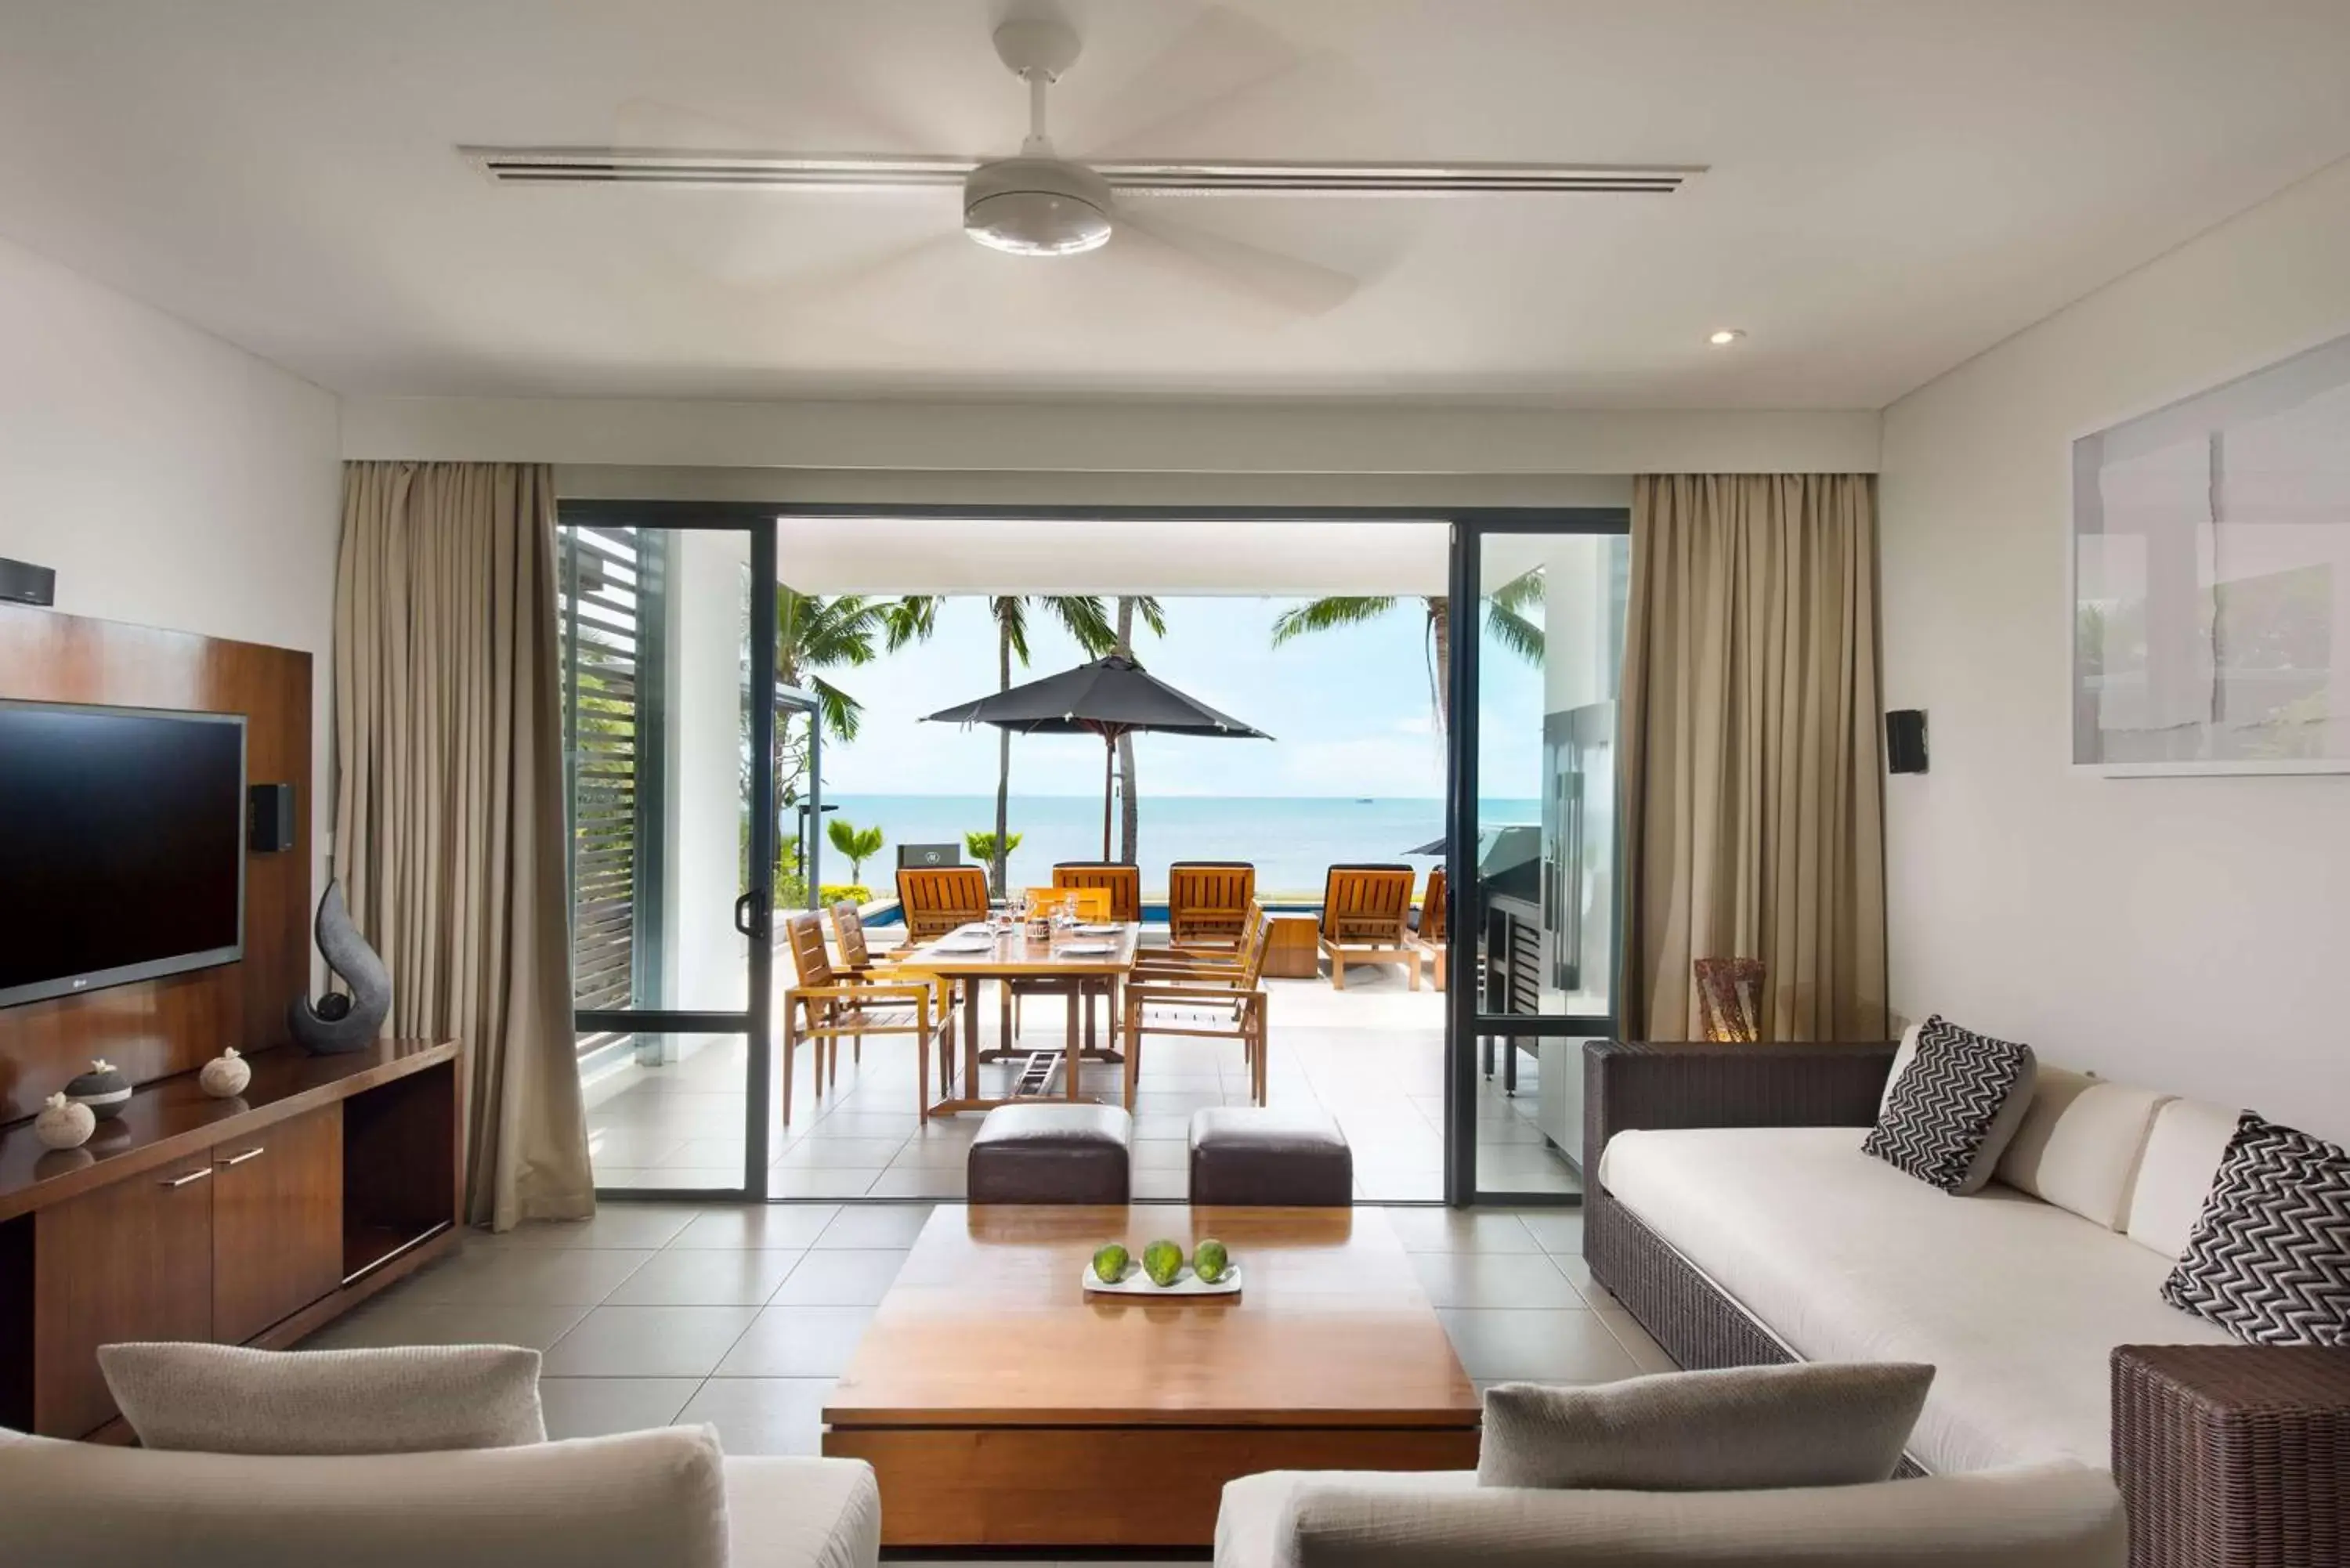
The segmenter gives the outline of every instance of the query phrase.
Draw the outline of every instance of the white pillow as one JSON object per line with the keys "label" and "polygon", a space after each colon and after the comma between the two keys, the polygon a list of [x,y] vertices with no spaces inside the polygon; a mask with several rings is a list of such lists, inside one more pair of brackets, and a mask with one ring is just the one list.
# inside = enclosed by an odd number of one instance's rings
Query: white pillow
{"label": "white pillow", "polygon": [[2043,1064],[2039,1067],[2031,1103],[2016,1132],[1999,1159],[1995,1177],[2002,1182],[2116,1231],[2126,1227],[2131,1189],[2156,1114],[2170,1096]]}
{"label": "white pillow", "polygon": [[541,1358],[537,1350],[503,1345],[410,1346],[397,1348],[275,1352],[190,1343],[128,1343],[100,1346],[97,1355],[116,1404],[145,1448],[228,1454],[317,1456],[401,1453],[516,1446],[546,1440],[538,1384]]}
{"label": "white pillow", "polygon": [[1918,1046],[1921,1023],[1912,1023],[1903,1032],[1880,1097],[1878,1116],[1881,1120],[1896,1085],[1914,1058]]}
{"label": "white pillow", "polygon": [[140,1563],[177,1568],[727,1568],[728,1544],[723,1460],[714,1430],[702,1426],[502,1449],[372,1456],[285,1457],[167,1452],[32,1438],[0,1449],[0,1522],[8,1561],[50,1568],[117,1568]]}
{"label": "white pillow", "polygon": [[2149,1134],[2130,1200],[2126,1231],[2133,1241],[2176,1260],[2182,1257],[2241,1116],[2241,1109],[2176,1098],[2160,1107]]}

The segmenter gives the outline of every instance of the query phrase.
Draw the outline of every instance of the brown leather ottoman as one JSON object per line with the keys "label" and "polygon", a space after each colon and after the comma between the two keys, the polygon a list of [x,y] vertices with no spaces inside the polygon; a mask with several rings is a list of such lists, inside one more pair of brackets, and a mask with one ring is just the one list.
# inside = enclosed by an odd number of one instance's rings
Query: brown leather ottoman
{"label": "brown leather ottoman", "polygon": [[1351,1152],[1342,1131],[1332,1118],[1321,1112],[1256,1106],[1222,1106],[1197,1110],[1191,1120],[1189,1138],[1190,1201],[1195,1205],[1344,1207],[1353,1202]]}
{"label": "brown leather ottoman", "polygon": [[972,1204],[1124,1205],[1130,1195],[1129,1154],[1131,1118],[1122,1107],[1082,1103],[1002,1105],[988,1112],[967,1156],[967,1200]]}

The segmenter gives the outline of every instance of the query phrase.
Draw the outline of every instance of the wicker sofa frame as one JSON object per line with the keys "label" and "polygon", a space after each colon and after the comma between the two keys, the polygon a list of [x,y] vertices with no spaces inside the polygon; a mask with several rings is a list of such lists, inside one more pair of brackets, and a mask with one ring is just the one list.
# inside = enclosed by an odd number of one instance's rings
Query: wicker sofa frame
{"label": "wicker sofa frame", "polygon": [[[2132,1568],[2314,1568],[2350,1563],[2350,1351],[2244,1346],[2120,1347],[2114,1352],[2113,1469],[2130,1521]],[[1684,1368],[1778,1364],[1801,1359],[1772,1329],[1607,1193],[1597,1175],[1606,1144],[1616,1132],[1641,1128],[1871,1125],[1896,1050],[1895,1044],[1723,1044],[1605,1042],[1586,1045],[1584,1254],[1592,1274]]]}

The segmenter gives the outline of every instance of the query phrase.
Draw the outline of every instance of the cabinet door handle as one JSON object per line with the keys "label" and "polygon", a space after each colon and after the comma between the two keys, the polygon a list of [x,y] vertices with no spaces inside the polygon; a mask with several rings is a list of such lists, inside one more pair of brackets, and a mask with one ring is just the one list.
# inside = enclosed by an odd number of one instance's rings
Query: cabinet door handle
{"label": "cabinet door handle", "polygon": [[181,1188],[203,1179],[213,1174],[213,1167],[206,1166],[175,1178],[161,1179],[160,1185],[168,1189]]}
{"label": "cabinet door handle", "polygon": [[227,1158],[217,1162],[223,1167],[234,1167],[258,1157],[265,1151],[265,1146],[256,1146]]}

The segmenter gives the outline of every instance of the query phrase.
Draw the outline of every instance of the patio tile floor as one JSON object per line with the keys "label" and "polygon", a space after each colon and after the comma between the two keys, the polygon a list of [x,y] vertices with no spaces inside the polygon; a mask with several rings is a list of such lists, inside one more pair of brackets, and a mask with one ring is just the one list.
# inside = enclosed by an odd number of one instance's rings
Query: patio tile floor
{"label": "patio tile floor", "polygon": [[[1386,1202],[1433,1201],[1442,1197],[1443,993],[1409,991],[1395,969],[1356,967],[1343,993],[1322,980],[1268,980],[1271,1045],[1267,1088],[1271,1104],[1320,1106],[1337,1119],[1354,1149],[1358,1199]],[[915,1114],[917,1085],[910,1041],[886,1037],[868,1041],[861,1063],[843,1051],[836,1080],[816,1092],[814,1051],[797,1053],[792,1123],[769,1111],[770,1194],[782,1199],[955,1199],[963,1194],[963,1153],[981,1119],[977,1113],[924,1123]],[[671,1064],[626,1065],[588,1084],[588,1122],[599,1187],[642,1189],[740,1187],[744,1106],[744,1043],[722,1037]],[[1148,1040],[1135,1125],[1137,1198],[1180,1199],[1186,1188],[1184,1141],[1191,1111],[1205,1106],[1248,1103],[1249,1083],[1235,1044],[1165,1036]],[[1535,1064],[1522,1054],[1519,1094],[1508,1096],[1496,1080],[1478,1079],[1478,1146],[1482,1184],[1490,1190],[1575,1192],[1577,1179],[1536,1126]],[[1088,1063],[1080,1085],[1087,1097],[1115,1104],[1122,1093],[1122,1068]],[[1064,1015],[1059,1006],[1029,1008],[1020,1042],[1057,1043]],[[981,1071],[991,1090],[1003,1083],[1010,1067],[988,1064]],[[994,1007],[983,1005],[983,1042],[994,1044]]]}

